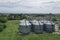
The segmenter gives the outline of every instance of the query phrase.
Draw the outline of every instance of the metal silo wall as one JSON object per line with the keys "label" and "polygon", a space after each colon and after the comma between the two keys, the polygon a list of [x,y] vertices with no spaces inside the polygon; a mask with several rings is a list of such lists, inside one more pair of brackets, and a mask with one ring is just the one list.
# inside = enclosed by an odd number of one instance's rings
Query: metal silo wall
{"label": "metal silo wall", "polygon": [[54,25],[50,24],[52,25],[45,24],[44,28],[46,29],[43,29],[47,32],[54,32]]}
{"label": "metal silo wall", "polygon": [[30,33],[31,27],[31,25],[20,25],[19,30],[20,33],[25,34]]}
{"label": "metal silo wall", "polygon": [[43,25],[34,25],[34,28],[33,29],[35,33],[42,33],[43,31]]}

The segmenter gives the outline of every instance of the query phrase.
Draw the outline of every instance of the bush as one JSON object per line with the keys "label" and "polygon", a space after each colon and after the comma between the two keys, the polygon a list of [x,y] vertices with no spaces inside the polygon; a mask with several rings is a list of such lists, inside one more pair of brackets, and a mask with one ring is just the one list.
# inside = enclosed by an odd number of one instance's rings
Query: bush
{"label": "bush", "polygon": [[4,28],[6,28],[6,25],[4,23],[0,23],[0,32],[3,31]]}
{"label": "bush", "polygon": [[7,17],[0,17],[0,22],[5,23],[9,20],[8,19]]}
{"label": "bush", "polygon": [[26,19],[26,16],[21,14],[10,14],[9,16],[8,14],[8,19],[11,20],[19,20]]}

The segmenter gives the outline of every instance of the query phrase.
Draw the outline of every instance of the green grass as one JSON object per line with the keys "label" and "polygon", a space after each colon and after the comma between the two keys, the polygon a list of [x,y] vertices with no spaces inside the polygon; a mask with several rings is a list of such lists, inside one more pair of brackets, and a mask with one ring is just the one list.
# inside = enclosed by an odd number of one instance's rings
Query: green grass
{"label": "green grass", "polygon": [[0,32],[0,40],[13,40],[18,28],[18,21],[16,20],[11,20],[13,21],[8,21],[7,24],[6,22],[7,28],[3,30],[5,31]]}
{"label": "green grass", "polygon": [[32,33],[25,35],[21,35],[17,33],[18,31],[18,29],[19,25],[18,27],[19,21],[17,20],[11,20],[13,21],[9,21],[6,23],[7,27],[7,28],[3,30],[5,31],[0,32],[0,40],[60,40],[60,35],[55,35],[47,33],[39,34],[32,34]]}

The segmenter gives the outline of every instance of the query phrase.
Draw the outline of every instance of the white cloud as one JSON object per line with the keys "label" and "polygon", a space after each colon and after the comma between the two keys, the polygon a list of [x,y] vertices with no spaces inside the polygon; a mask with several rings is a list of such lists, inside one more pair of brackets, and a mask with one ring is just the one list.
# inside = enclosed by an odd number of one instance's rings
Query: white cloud
{"label": "white cloud", "polygon": [[60,13],[60,1],[58,0],[0,0],[0,12],[11,13],[50,13],[48,12],[55,13]]}

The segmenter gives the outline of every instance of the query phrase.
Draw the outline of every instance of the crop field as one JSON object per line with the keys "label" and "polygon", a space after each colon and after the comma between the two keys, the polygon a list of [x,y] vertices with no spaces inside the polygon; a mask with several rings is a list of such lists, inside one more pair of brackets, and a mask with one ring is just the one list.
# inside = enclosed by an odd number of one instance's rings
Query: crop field
{"label": "crop field", "polygon": [[24,35],[18,34],[19,21],[20,20],[10,20],[6,23],[7,27],[1,32],[0,33],[0,40],[60,40],[60,35],[53,34],[49,33],[37,34],[29,33],[31,34]]}

